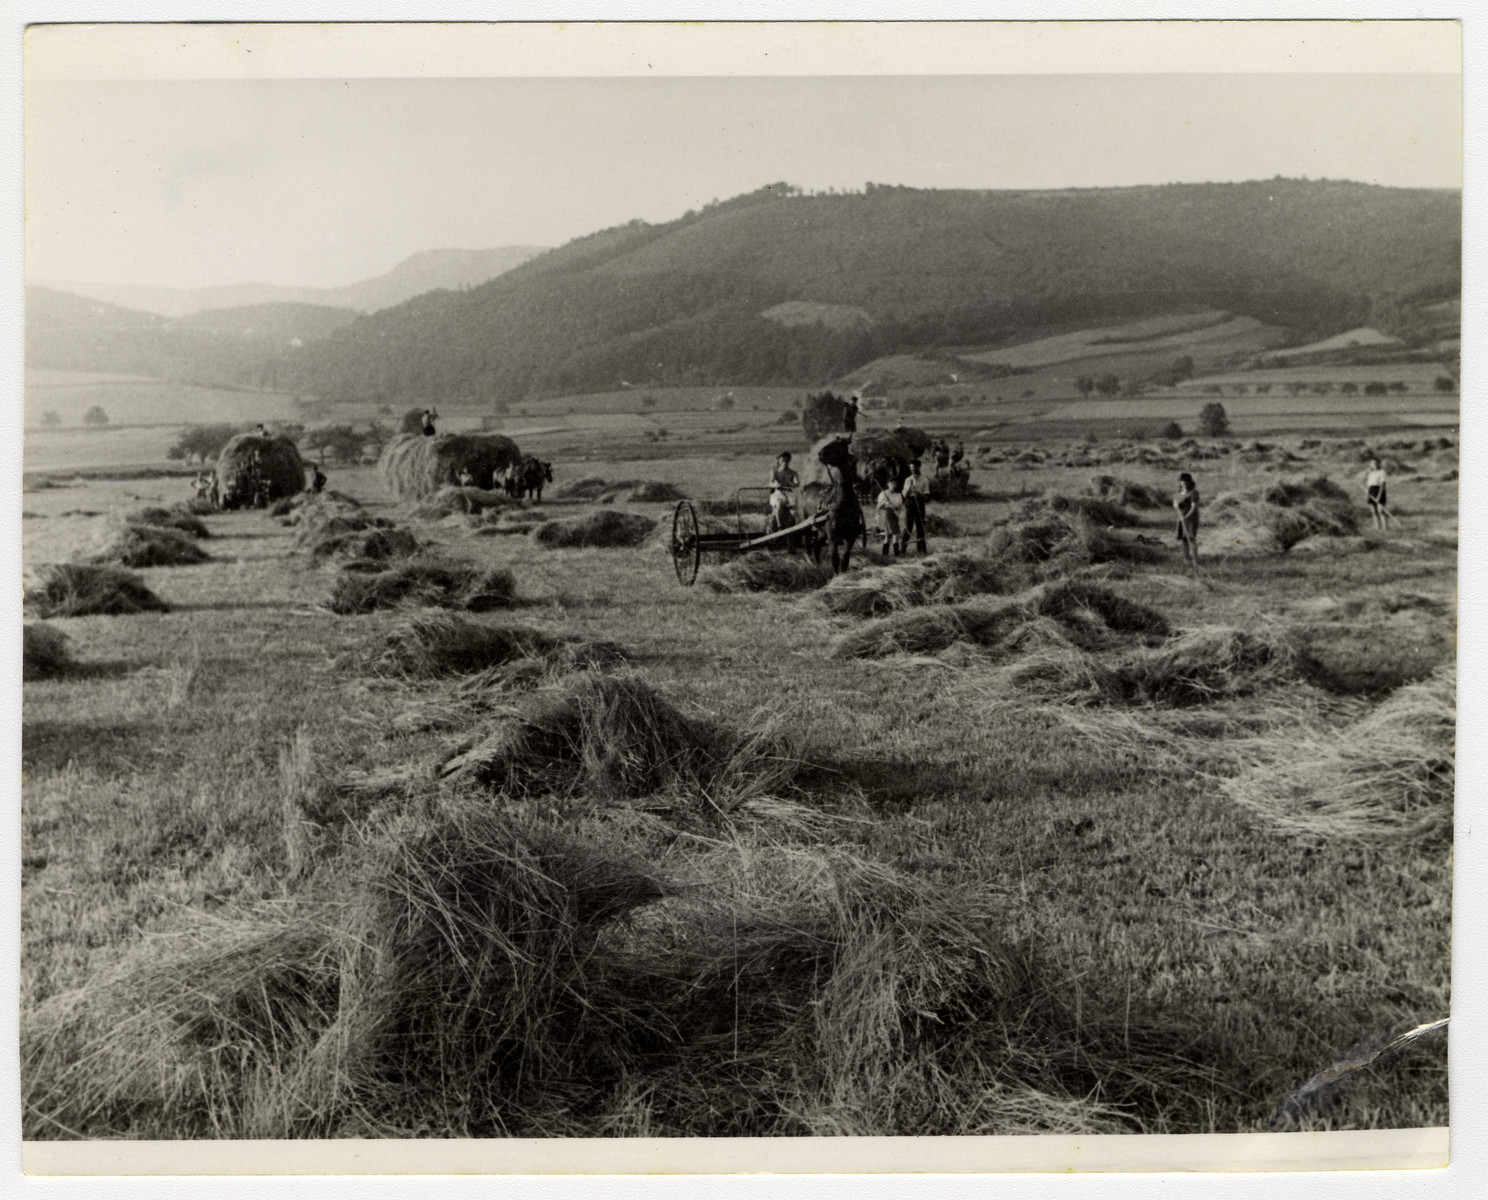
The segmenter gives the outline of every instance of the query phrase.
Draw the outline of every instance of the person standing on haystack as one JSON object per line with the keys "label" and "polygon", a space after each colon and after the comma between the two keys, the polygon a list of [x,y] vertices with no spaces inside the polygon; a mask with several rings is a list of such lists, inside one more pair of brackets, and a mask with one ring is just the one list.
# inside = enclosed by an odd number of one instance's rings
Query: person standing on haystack
{"label": "person standing on haystack", "polygon": [[1192,475],[1186,471],[1179,475],[1179,492],[1173,503],[1178,515],[1177,528],[1178,539],[1183,546],[1186,560],[1197,570],[1198,563],[1197,539],[1200,520],[1200,502],[1199,493]]}
{"label": "person standing on haystack", "polygon": [[901,488],[905,513],[905,522],[901,543],[901,553],[907,550],[910,538],[914,535],[918,553],[922,555],[927,553],[925,522],[926,504],[928,496],[928,484],[921,475],[921,461],[915,458],[910,465],[910,472],[903,481]]}
{"label": "person standing on haystack", "polygon": [[1388,528],[1389,512],[1388,513],[1387,476],[1380,458],[1373,456],[1370,460],[1370,468],[1365,477],[1365,489],[1374,527],[1382,531]]}
{"label": "person standing on haystack", "polygon": [[425,408],[421,414],[421,431],[423,436],[432,437],[436,434],[435,421],[438,416],[437,411],[431,408]]}
{"label": "person standing on haystack", "polygon": [[312,493],[317,495],[322,492],[327,481],[327,477],[322,471],[318,463],[312,463],[310,467],[311,474],[310,483],[310,489]]}
{"label": "person standing on haystack", "polygon": [[843,415],[843,432],[850,435],[856,432],[859,413],[859,395],[855,392],[850,398]]}

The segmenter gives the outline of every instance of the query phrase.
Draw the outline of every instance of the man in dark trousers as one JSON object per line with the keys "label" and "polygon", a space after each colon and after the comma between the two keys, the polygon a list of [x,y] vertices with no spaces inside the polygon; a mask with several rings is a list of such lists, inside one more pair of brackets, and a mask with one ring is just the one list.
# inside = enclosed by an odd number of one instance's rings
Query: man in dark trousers
{"label": "man in dark trousers", "polygon": [[323,490],[327,481],[327,477],[316,463],[312,463],[310,468],[311,472],[310,487],[312,494],[320,494]]}
{"label": "man in dark trousers", "polygon": [[911,463],[910,474],[905,477],[901,489],[905,511],[905,525],[902,540],[903,547],[907,548],[910,538],[914,536],[918,552],[922,555],[927,553],[925,523],[926,501],[928,494],[928,483],[921,477],[921,462],[917,459]]}
{"label": "man in dark trousers", "polygon": [[433,408],[427,408],[422,411],[421,420],[421,429],[423,436],[434,436],[436,432],[434,421],[439,416]]}

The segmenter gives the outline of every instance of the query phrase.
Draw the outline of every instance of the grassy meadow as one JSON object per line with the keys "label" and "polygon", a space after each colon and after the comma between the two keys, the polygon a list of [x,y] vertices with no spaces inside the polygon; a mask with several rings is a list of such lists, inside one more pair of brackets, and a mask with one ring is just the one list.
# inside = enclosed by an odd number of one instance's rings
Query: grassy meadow
{"label": "grassy meadow", "polygon": [[[41,618],[66,638],[62,657],[23,685],[22,1113],[26,1137],[587,1136],[1240,1132],[1446,1125],[1446,1035],[1433,1033],[1297,1100],[1288,1097],[1334,1063],[1367,1060],[1401,1030],[1448,1015],[1457,503],[1455,441],[1405,429],[1373,440],[1293,436],[1260,443],[1058,442],[1009,429],[973,456],[979,499],[931,506],[934,567],[868,554],[847,583],[823,584],[799,565],[708,562],[697,587],[679,587],[669,557],[670,502],[560,503],[563,485],[583,477],[665,481],[703,500],[764,480],[775,435],[741,388],[734,412],[646,415],[691,434],[668,447],[633,431],[535,434],[556,475],[542,506],[395,505],[373,469],[333,470],[330,487],[417,540],[421,557],[511,573],[512,602],[463,610],[434,590],[353,616],[331,610],[349,579],[378,577],[371,550],[349,565],[304,510],[207,514],[206,562],[137,571],[169,611]],[[27,571],[94,553],[128,511],[187,498],[178,478],[86,479],[29,479],[22,524]],[[640,546],[548,549],[532,528],[628,512],[657,522]],[[1164,501],[1180,468],[1194,471],[1207,504],[1198,572],[1186,569]],[[1377,533],[1362,512],[1363,454],[1387,454],[1395,525]]]}

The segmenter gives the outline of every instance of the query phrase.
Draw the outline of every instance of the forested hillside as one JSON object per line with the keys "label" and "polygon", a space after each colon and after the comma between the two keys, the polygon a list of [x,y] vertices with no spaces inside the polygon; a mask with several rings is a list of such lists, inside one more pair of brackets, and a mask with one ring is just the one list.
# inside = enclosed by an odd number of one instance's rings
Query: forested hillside
{"label": "forested hillside", "polygon": [[[332,399],[513,401],[539,395],[639,384],[815,384],[884,355],[943,347],[987,346],[1033,330],[1219,308],[1283,327],[1304,342],[1362,324],[1405,326],[1423,306],[1459,295],[1461,199],[1459,193],[1279,179],[1262,182],[1040,192],[931,191],[872,186],[860,194],[807,196],[780,184],[657,225],[635,222],[576,240],[469,290],[433,292],[353,321],[297,348],[279,347],[260,373],[298,391]],[[761,314],[789,303],[851,306],[868,314],[865,321],[784,322]]]}

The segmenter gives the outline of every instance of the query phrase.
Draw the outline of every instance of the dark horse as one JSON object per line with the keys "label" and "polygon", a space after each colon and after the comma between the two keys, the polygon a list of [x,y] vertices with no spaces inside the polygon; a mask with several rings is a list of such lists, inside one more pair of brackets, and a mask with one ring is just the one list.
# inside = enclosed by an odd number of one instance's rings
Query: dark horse
{"label": "dark horse", "polygon": [[518,496],[531,496],[535,502],[540,502],[544,483],[552,483],[551,463],[542,461],[534,456],[527,456],[522,460]]}
{"label": "dark horse", "polygon": [[849,440],[845,437],[831,440],[818,451],[818,459],[827,469],[833,484],[823,501],[823,507],[829,514],[823,533],[831,548],[833,574],[848,571],[853,543],[864,533],[866,526],[858,493],[859,487],[856,470],[856,460],[851,452]]}

